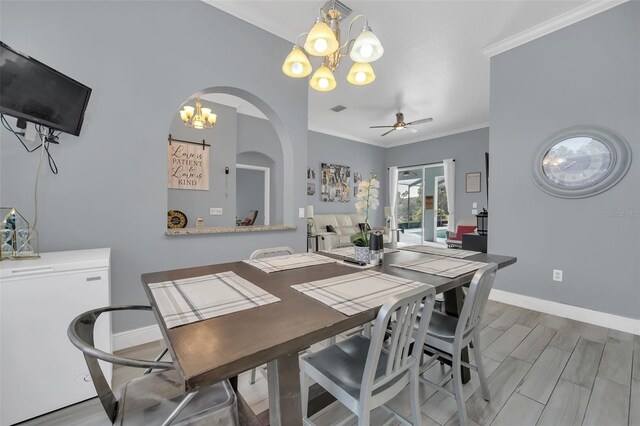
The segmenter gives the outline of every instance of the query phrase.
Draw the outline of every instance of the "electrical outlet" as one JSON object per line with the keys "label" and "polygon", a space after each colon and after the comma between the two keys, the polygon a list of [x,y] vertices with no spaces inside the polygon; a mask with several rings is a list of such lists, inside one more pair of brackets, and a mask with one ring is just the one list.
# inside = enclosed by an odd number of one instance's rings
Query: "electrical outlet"
{"label": "electrical outlet", "polygon": [[563,271],[561,270],[554,269],[553,272],[553,281],[562,282],[563,280]]}
{"label": "electrical outlet", "polygon": [[472,209],[471,213],[473,214],[471,215],[476,215],[478,214],[478,210],[479,209],[475,208],[473,209]]}
{"label": "electrical outlet", "polygon": [[305,218],[305,209],[306,208],[303,207],[299,208],[299,218]]}
{"label": "electrical outlet", "polygon": [[210,208],[210,215],[222,215],[223,213],[223,209],[221,208]]}

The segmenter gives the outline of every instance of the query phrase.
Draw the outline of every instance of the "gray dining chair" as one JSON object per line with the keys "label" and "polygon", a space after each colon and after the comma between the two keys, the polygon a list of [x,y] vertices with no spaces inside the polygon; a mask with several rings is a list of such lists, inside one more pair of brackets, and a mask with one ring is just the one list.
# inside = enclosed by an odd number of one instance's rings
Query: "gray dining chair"
{"label": "gray dining chair", "polygon": [[[420,349],[424,343],[436,293],[434,287],[426,284],[419,287],[392,297],[380,310],[376,318],[371,339],[361,335],[356,335],[302,358],[300,366],[303,423],[309,425],[314,423],[307,416],[309,391],[307,377],[309,377],[325,389],[353,413],[350,417],[344,420],[341,424],[350,421],[354,415],[358,417],[358,426],[370,425],[370,412],[378,407],[382,407],[406,425],[421,425],[421,418],[418,386],[421,355],[421,350],[412,350],[413,346]],[[403,390],[408,384],[410,392],[411,421],[384,405]],[[418,322],[418,332],[412,337],[415,322]]]}
{"label": "gray dining chair", "polygon": [[[462,386],[461,367],[465,366],[477,372],[480,380],[482,396],[487,401],[491,400],[481,356],[480,331],[480,321],[494,281],[498,265],[494,263],[490,263],[476,272],[470,284],[460,316],[456,317],[434,311],[428,329],[424,349],[427,354],[434,354],[424,362],[420,370],[421,374],[443,358],[451,362],[451,375],[447,375],[441,383],[434,383],[421,376],[420,380],[441,392],[455,399],[456,403],[460,426],[464,426],[468,423],[464,396]],[[473,347],[475,365],[461,361],[461,352],[468,344]],[[453,393],[446,389],[443,384],[453,375]]]}
{"label": "gray dining chair", "polygon": [[[108,353],[96,348],[94,342],[94,326],[97,319],[102,314],[118,311],[152,311],[150,306],[133,305],[129,306],[111,306],[88,311],[75,318],[68,327],[67,334],[72,344],[82,351],[98,396],[105,411],[112,424],[121,426],[130,425],[169,425],[180,426],[210,424],[231,425],[239,425],[236,396],[228,381],[223,381],[209,387],[185,394],[183,384],[173,362],[161,361],[168,349],[164,349],[153,361],[128,358]],[[120,399],[116,398],[111,386],[107,381],[99,364],[99,360],[118,365],[146,369],[143,375],[124,384],[120,391]]]}
{"label": "gray dining chair", "polygon": [[[282,247],[274,247],[258,249],[252,252],[250,256],[251,260],[282,255],[293,254],[294,250],[289,247],[284,246]],[[265,365],[252,369],[249,384],[255,384],[256,376],[256,371],[258,371],[258,368],[262,375],[266,378],[267,370]]]}

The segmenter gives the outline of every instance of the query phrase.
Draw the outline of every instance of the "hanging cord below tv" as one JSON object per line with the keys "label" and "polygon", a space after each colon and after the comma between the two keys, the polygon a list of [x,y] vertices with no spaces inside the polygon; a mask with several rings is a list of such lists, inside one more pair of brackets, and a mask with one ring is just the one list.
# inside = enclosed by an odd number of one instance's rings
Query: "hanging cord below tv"
{"label": "hanging cord below tv", "polygon": [[0,117],[3,126],[15,136],[29,154],[30,153],[34,152],[41,147],[47,154],[49,166],[53,174],[58,174],[58,167],[49,150],[49,145],[52,143],[58,144],[57,139],[61,132],[55,133],[51,128],[45,133],[46,129],[40,125],[36,125],[36,130],[42,141],[42,143],[32,149],[27,146],[22,139],[21,134],[15,131],[8,122],[2,113]]}

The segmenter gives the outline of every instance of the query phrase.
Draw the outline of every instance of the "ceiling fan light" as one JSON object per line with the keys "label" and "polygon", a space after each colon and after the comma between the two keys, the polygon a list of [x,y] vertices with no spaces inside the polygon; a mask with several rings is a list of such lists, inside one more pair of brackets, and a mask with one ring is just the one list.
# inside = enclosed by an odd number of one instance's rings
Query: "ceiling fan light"
{"label": "ceiling fan light", "polygon": [[327,56],[337,51],[339,47],[339,43],[335,35],[329,26],[318,18],[316,22],[308,34],[304,46],[306,52],[314,56]]}
{"label": "ceiling fan light", "polygon": [[300,78],[306,77],[312,73],[312,67],[308,58],[299,46],[295,45],[286,58],[282,66],[282,70],[287,77]]}
{"label": "ceiling fan light", "polygon": [[384,50],[377,36],[372,32],[370,27],[365,26],[360,34],[355,41],[350,52],[350,58],[355,62],[365,62],[367,63],[376,61],[383,55]]}
{"label": "ceiling fan light", "polygon": [[347,76],[347,81],[352,84],[357,85],[366,85],[372,83],[376,77],[372,67],[369,63],[363,62],[355,62],[351,68]]}
{"label": "ceiling fan light", "polygon": [[334,76],[332,71],[327,66],[323,64],[316,71],[313,75],[310,80],[310,86],[314,89],[320,91],[330,91],[334,89],[337,84]]}

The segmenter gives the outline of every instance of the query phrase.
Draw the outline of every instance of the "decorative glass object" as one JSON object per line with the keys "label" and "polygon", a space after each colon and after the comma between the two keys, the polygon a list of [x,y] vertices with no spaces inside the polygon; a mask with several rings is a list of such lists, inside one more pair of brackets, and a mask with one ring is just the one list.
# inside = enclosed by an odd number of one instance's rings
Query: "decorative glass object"
{"label": "decorative glass object", "polygon": [[354,246],[354,255],[356,261],[359,262],[369,263],[370,261],[370,252],[369,247],[366,247]]}
{"label": "decorative glass object", "polygon": [[35,258],[39,257],[37,232],[31,227],[26,219],[14,208],[8,208],[2,207],[0,210],[0,238],[1,244],[0,249],[1,259],[9,258],[16,259]]}

